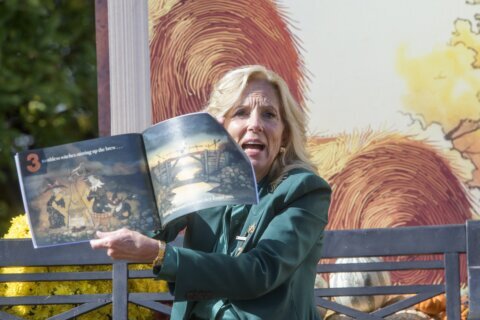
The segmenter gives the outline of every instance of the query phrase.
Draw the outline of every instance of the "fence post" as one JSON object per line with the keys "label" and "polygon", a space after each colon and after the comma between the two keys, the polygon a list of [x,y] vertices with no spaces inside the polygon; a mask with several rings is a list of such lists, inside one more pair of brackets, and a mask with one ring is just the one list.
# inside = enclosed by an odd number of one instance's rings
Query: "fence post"
{"label": "fence post", "polygon": [[113,262],[112,287],[112,313],[113,319],[117,320],[127,320],[128,316],[128,264],[125,262]]}
{"label": "fence post", "polygon": [[447,319],[460,319],[461,310],[460,305],[461,300],[460,291],[460,276],[459,257],[458,253],[446,253],[445,256],[446,291],[447,307]]}
{"label": "fence post", "polygon": [[469,299],[469,314],[468,319],[480,319],[480,221],[475,221],[471,220],[467,222],[467,255],[468,277]]}

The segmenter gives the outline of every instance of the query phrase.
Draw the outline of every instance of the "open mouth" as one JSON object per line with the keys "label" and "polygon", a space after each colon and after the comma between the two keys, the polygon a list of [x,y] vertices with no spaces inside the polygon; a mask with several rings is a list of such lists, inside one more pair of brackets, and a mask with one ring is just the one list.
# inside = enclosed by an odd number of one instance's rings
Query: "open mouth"
{"label": "open mouth", "polygon": [[256,150],[261,151],[265,149],[265,145],[260,143],[254,143],[248,142],[241,145],[242,149],[246,151],[247,150]]}

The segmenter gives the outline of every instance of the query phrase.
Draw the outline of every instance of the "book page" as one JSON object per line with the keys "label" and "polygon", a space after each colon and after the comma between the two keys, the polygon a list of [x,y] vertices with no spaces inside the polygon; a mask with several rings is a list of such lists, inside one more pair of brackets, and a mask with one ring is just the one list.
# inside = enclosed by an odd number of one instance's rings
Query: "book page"
{"label": "book page", "polygon": [[240,147],[236,144],[223,127],[211,116],[207,113],[194,113],[177,117],[157,124],[144,132],[144,142],[159,214],[163,225],[185,214],[198,210],[216,206],[232,204],[252,204],[258,202],[256,183],[251,163]]}
{"label": "book page", "polygon": [[20,177],[23,200],[28,216],[34,247],[50,246],[93,239],[96,231],[111,231],[124,227],[144,233],[152,231],[160,226],[144,154],[141,134],[129,134],[78,142],[49,148],[27,151],[17,154],[16,159]]}

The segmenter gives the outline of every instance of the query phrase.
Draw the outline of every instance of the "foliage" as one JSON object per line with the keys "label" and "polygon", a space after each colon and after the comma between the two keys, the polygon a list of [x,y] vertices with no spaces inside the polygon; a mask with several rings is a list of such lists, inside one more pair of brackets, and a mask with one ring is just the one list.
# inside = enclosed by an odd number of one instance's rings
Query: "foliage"
{"label": "foliage", "polygon": [[97,136],[95,38],[94,1],[74,0],[0,0],[0,191],[0,236],[6,231],[10,218],[22,211],[21,198],[19,191],[13,157],[15,153],[22,150],[50,146],[89,138]]}
{"label": "foliage", "polygon": [[[0,287],[0,296],[15,297],[15,296],[50,295],[96,294],[103,293],[111,293],[111,283],[108,281],[62,281],[60,282],[28,282],[6,283]],[[38,306],[19,306],[4,308],[3,311],[29,319],[44,319],[68,310],[72,308],[72,305],[40,305]],[[0,268],[0,273],[61,272],[111,270],[111,267],[103,266],[71,266],[67,267],[28,267]],[[149,279],[137,279],[129,281],[129,292],[165,292],[168,290],[166,282]],[[4,238],[29,238],[29,228],[25,214],[12,218],[12,224]],[[111,319],[111,305],[106,306],[78,317],[79,320],[94,319]],[[134,305],[130,305],[128,319],[152,319],[154,316],[152,311]],[[136,270],[151,268],[151,265],[134,265]]]}

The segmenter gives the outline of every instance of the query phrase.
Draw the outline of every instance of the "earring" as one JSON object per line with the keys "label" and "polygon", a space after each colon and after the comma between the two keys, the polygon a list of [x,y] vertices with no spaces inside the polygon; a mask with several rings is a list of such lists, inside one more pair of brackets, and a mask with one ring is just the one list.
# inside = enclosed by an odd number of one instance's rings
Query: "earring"
{"label": "earring", "polygon": [[282,146],[283,147],[280,147],[279,153],[283,154],[284,152],[285,154],[286,148]]}

